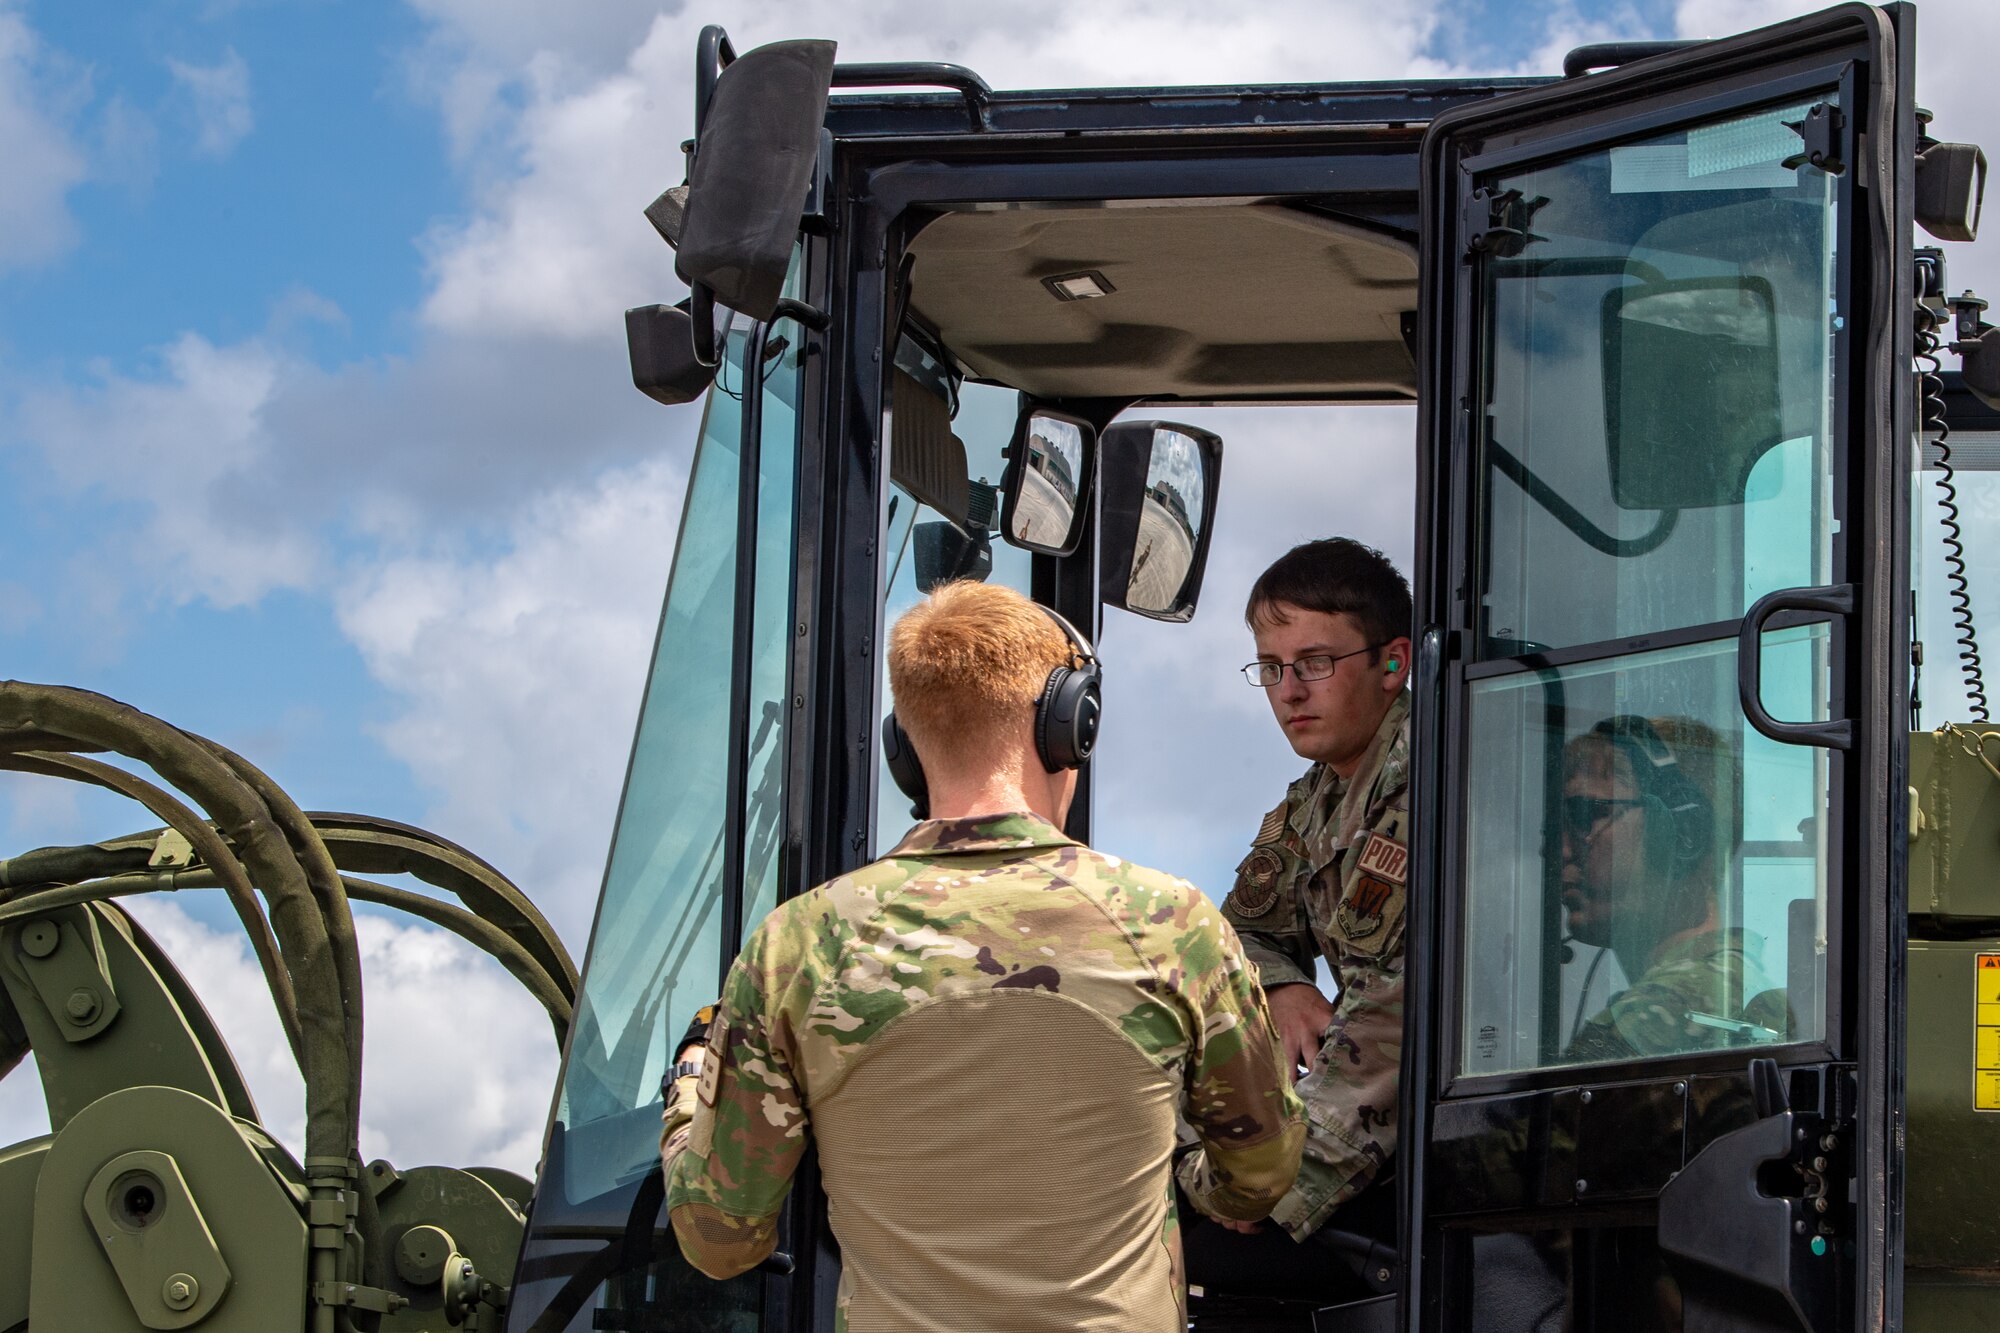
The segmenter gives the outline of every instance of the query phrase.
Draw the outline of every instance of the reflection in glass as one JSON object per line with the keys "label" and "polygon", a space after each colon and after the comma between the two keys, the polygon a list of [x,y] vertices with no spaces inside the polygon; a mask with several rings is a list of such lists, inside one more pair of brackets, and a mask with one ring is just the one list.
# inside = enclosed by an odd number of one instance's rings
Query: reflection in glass
{"label": "reflection in glass", "polygon": [[1488,182],[1525,222],[1528,235],[1513,254],[1482,260],[1485,316],[1480,657],[1514,656],[1526,644],[1560,648],[1736,619],[1757,598],[1778,588],[1830,583],[1836,533],[1829,516],[1832,463],[1831,367],[1846,325],[1836,280],[1840,182],[1810,167],[1784,167],[1801,142],[1782,122],[1800,119],[1804,106],[1784,106],[1581,154]]}
{"label": "reflection in glass", "polygon": [[1020,492],[1013,511],[1010,536],[1016,541],[1057,551],[1067,545],[1078,509],[1078,489],[1083,463],[1083,437],[1078,424],[1057,418],[1038,415],[1031,417],[1025,432],[1025,465],[1021,470]]}
{"label": "reflection in glass", "polygon": [[[1824,751],[1773,744],[1744,727],[1737,700],[1734,641],[1726,640],[1567,668],[1489,677],[1472,685],[1468,767],[1465,951],[1461,1071],[1478,1075],[1813,1039],[1822,1032],[1827,764]],[[1769,634],[1763,652],[1766,702],[1791,720],[1824,718],[1828,627],[1816,624]]]}
{"label": "reflection in glass", "polygon": [[[998,524],[997,480],[1003,475],[1005,451],[1015,423],[1019,396],[1012,390],[969,382],[959,387],[959,410],[952,427],[964,444],[973,502],[971,522],[981,535],[989,534]],[[917,547],[927,526],[942,522],[940,516],[899,488],[892,488],[884,544],[884,630],[926,593]],[[911,826],[910,804],[894,783],[878,745],[875,750],[877,800],[874,839],[869,855],[878,857],[896,844]],[[1031,596],[1032,553],[1003,542],[989,545],[987,562],[964,574],[979,581],[1003,584]],[[884,654],[879,670],[883,712],[894,709]]]}
{"label": "reflection in glass", "polygon": [[[658,641],[591,943],[552,1136],[551,1154],[563,1152],[563,1194],[578,1205],[633,1182],[656,1167],[661,1075],[670,1056],[669,1043],[720,990],[722,895],[743,891],[751,924],[775,901],[782,810],[785,650],[788,644],[798,356],[793,350],[766,367],[757,516],[744,883],[738,888],[722,883],[726,759],[731,687],[727,664],[731,653],[741,418],[740,389],[709,394]],[[747,340],[740,329],[731,338],[717,388],[741,386]]]}
{"label": "reflection in glass", "polygon": [[1205,486],[1202,453],[1195,439],[1181,432],[1163,427],[1154,431],[1146,487],[1127,595],[1128,608],[1166,613],[1179,606],[1198,545],[1205,508]]}

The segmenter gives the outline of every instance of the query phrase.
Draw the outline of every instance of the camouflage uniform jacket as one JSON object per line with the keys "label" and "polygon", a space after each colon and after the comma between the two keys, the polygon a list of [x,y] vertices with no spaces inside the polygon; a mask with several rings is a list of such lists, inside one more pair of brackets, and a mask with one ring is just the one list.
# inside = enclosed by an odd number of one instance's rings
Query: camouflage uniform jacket
{"label": "camouflage uniform jacket", "polygon": [[1789,1023],[1783,991],[1773,991],[1752,956],[1761,951],[1761,940],[1740,929],[1703,931],[1667,944],[1639,980],[1612,998],[1604,1010],[1585,1020],[1564,1056],[1568,1062],[1605,1062],[1787,1040]]}
{"label": "camouflage uniform jacket", "polygon": [[1325,958],[1341,990],[1320,1053],[1296,1088],[1307,1106],[1308,1134],[1299,1179],[1271,1215],[1297,1240],[1323,1225],[1329,1214],[1372,1182],[1395,1149],[1403,1023],[1404,920],[1408,877],[1408,694],[1393,701],[1351,783],[1320,763],[1291,785],[1283,802],[1266,817],[1223,907],[1267,987],[1315,980],[1315,958]]}
{"label": "camouflage uniform jacket", "polygon": [[[815,1123],[834,1227],[845,1248],[840,1305],[844,1327],[851,1300],[875,1300],[858,1326],[966,1328],[966,1308],[929,1315],[888,1289],[950,1240],[915,1225],[910,1242],[870,1252],[848,1229],[899,1225],[868,1212],[867,1184],[837,1170],[829,1127],[875,1061],[894,1070],[895,1037],[946,1015],[1060,1010],[1094,1029],[1113,1058],[1153,1087],[1160,1128],[1154,1177],[1103,1182],[1080,1170],[1072,1197],[1029,1198],[1015,1179],[967,1178],[962,1164],[930,1194],[984,1227],[1041,1226],[1017,1244],[993,1244],[937,1281],[993,1285],[997,1305],[979,1318],[1012,1329],[1043,1328],[1049,1317],[1023,1308],[1040,1289],[1059,1304],[1072,1273],[1008,1275],[1009,1264],[1077,1262],[1049,1242],[1047,1213],[1075,1209],[1092,1190],[1125,1198],[1138,1189],[1150,1232],[1132,1243],[1157,1289],[1145,1303],[1163,1316],[1145,1323],[1114,1313],[1087,1326],[1119,1329],[1174,1325],[1180,1272],[1169,1163],[1175,1106],[1198,1130],[1211,1170],[1202,1208],[1243,1220],[1265,1216],[1294,1178],[1305,1128],[1266,1007],[1235,934],[1209,899],[1184,881],[1090,850],[1030,813],[919,823],[888,856],[777,907],[749,938],[727,978],[698,1081],[684,1078],[668,1101],[662,1135],[671,1221],[692,1264],[718,1278],[747,1270],[771,1253],[779,1210]],[[946,1140],[964,1124],[996,1122],[992,1100],[1018,1090],[986,1088],[973,1106],[926,1063],[892,1090],[897,1099],[941,1104],[915,1125]],[[1061,1147],[1061,1133],[1036,1139],[1017,1128],[984,1136],[1015,1163]],[[930,1171],[925,1143],[902,1141],[882,1174]],[[1004,1024],[966,1027],[958,1048],[997,1050],[1013,1041]],[[1124,1082],[1109,1082],[1111,1138],[1132,1138]],[[1035,1104],[1060,1103],[1062,1090],[1031,1076],[1017,1094]],[[872,1144],[849,1137],[858,1161]],[[1036,1049],[1053,1067],[1065,1052]]]}

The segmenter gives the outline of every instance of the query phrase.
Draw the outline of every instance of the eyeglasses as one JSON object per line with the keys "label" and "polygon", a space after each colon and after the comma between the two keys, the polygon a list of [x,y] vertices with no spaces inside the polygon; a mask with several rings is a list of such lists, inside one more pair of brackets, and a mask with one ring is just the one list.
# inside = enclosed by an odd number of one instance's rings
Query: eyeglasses
{"label": "eyeglasses", "polygon": [[1601,798],[1582,796],[1565,796],[1562,802],[1565,829],[1571,837],[1580,841],[1591,837],[1598,828],[1620,810],[1643,805],[1644,801],[1639,799]]}
{"label": "eyeglasses", "polygon": [[1255,687],[1268,688],[1276,685],[1282,680],[1285,669],[1289,667],[1298,681],[1306,682],[1324,679],[1333,676],[1337,662],[1362,653],[1375,651],[1386,645],[1386,641],[1337,655],[1321,654],[1308,655],[1292,662],[1253,662],[1240,669],[1249,684]]}

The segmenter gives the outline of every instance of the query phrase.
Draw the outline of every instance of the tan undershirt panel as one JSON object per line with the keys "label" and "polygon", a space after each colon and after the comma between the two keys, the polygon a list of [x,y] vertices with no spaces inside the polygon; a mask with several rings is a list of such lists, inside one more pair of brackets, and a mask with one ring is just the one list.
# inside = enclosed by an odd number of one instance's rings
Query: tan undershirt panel
{"label": "tan undershirt panel", "polygon": [[1029,1333],[1103,1330],[1121,1333],[1176,1333],[1183,1325],[1177,1259],[1163,1242],[1178,1086],[1100,1012],[1047,990],[1001,989],[945,995],[910,1011],[872,1039],[838,1085],[809,1106],[836,1235],[841,1241],[850,1333]]}

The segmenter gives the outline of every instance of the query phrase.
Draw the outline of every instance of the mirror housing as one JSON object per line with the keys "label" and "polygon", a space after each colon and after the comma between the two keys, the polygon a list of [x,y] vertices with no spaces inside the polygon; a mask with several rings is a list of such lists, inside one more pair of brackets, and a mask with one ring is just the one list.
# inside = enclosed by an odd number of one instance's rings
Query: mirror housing
{"label": "mirror housing", "polygon": [[1098,450],[1096,428],[1086,419],[1025,401],[1007,453],[1008,461],[1002,483],[1001,531],[1011,545],[1057,557],[1071,555],[1080,543],[1090,510],[1090,497]]}
{"label": "mirror housing", "polygon": [[1771,283],[1756,276],[1687,279],[1628,285],[1607,291],[1601,313],[1605,443],[1614,502],[1624,510],[1673,510],[1740,504],[1756,461],[1784,438],[1777,315]]}
{"label": "mirror housing", "polygon": [[705,393],[717,372],[714,363],[703,365],[696,352],[687,300],[675,306],[653,305],[626,310],[625,317],[629,359],[635,387],[660,403],[671,406],[691,402]]}
{"label": "mirror housing", "polygon": [[1964,386],[1989,408],[2000,411],[2000,328],[1981,322],[1974,337],[1961,339],[1952,346],[1961,358],[1961,378]]}
{"label": "mirror housing", "polygon": [[835,42],[806,40],[774,43],[752,50],[723,67],[705,108],[698,108],[699,133],[676,250],[676,271],[684,281],[707,292],[716,301],[760,322],[772,318],[783,287],[817,157],[834,60]]}
{"label": "mirror housing", "polygon": [[1191,619],[1198,600],[1211,541],[1222,458],[1222,438],[1197,427],[1165,421],[1133,421],[1107,427],[1099,439],[1100,511],[1100,586],[1103,603],[1152,619],[1178,623]]}
{"label": "mirror housing", "polygon": [[1974,241],[1977,235],[1987,164],[1982,150],[1975,144],[1933,142],[1917,155],[1913,208],[1916,222],[1934,237],[1948,241]]}

